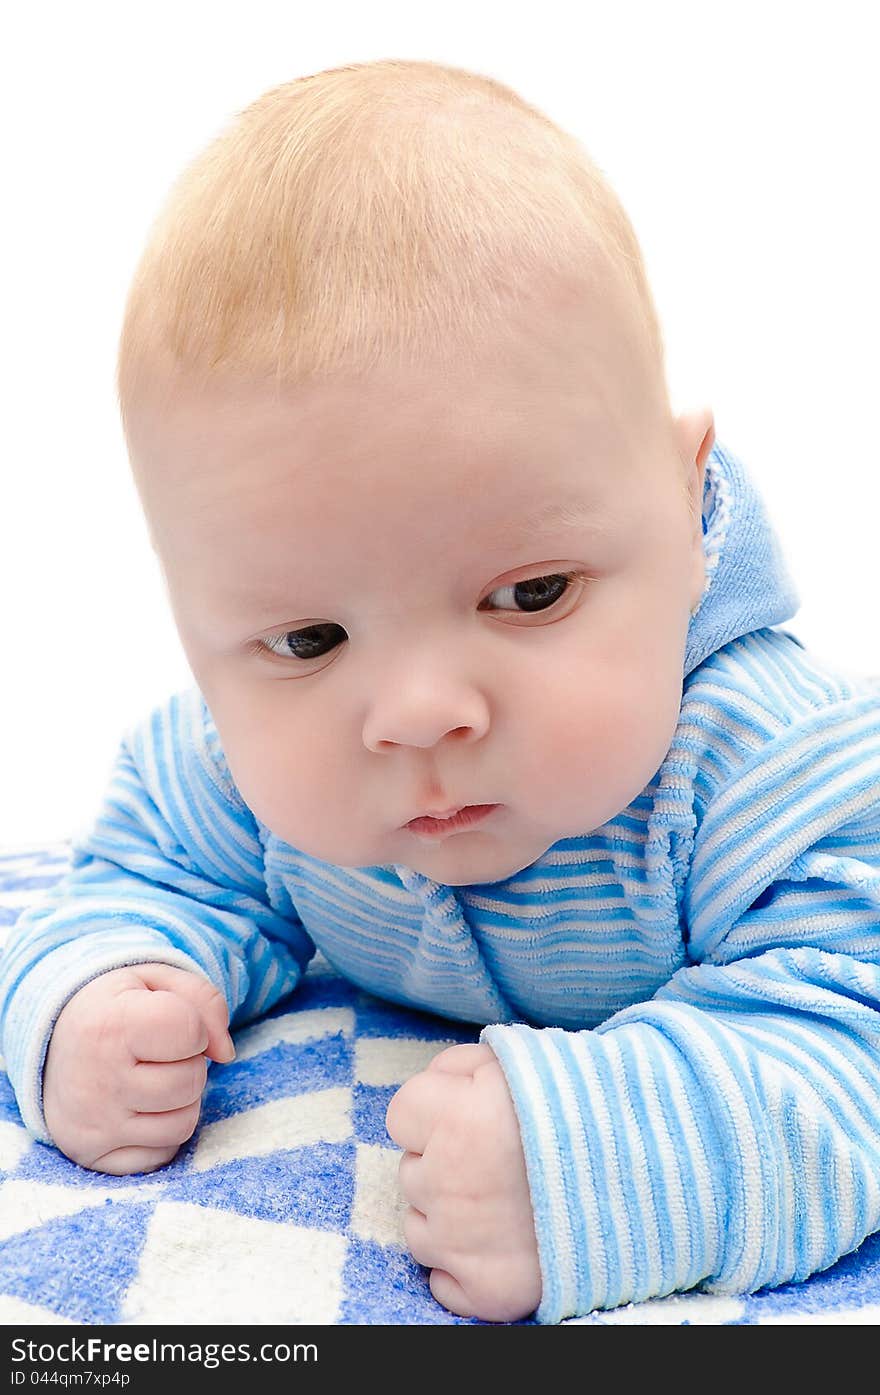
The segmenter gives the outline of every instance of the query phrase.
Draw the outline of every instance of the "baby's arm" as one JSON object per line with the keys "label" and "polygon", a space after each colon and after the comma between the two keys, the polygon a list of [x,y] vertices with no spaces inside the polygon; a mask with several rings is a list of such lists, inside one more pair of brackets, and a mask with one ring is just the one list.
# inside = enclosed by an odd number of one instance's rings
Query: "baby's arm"
{"label": "baby's arm", "polygon": [[[52,1037],[52,1058],[46,1081],[53,1118],[74,1150],[97,1157],[124,1147],[171,1148],[174,1140],[147,1142],[148,1124],[141,1125],[141,1136],[106,1134],[107,1089],[116,1089],[119,1107],[131,1107],[119,1082],[125,1055],[109,1068],[87,1049],[78,1095],[88,1138],[71,1136],[55,1086],[78,1068],[71,1058],[82,1046],[82,1031],[95,1033],[105,1051],[119,1029],[119,1013],[157,1013],[152,997],[178,1020],[205,1004],[205,1042],[193,1023],[164,1065],[190,1061],[184,1069],[161,1070],[163,1046],[154,1047],[153,1070],[135,1071],[130,1082],[177,1077],[171,1089],[175,1101],[191,1088],[181,1080],[186,1069],[193,1084],[202,1068],[192,1059],[222,1051],[220,1000],[233,1028],[265,1013],[298,983],[315,948],[280,885],[270,901],[258,826],[231,781],[200,694],[195,690],[173,698],[130,732],[122,743],[103,808],[89,834],[74,841],[71,870],[41,901],[24,912],[10,932],[0,960],[0,1027],[6,1065],[26,1128],[43,1143],[58,1143],[43,1111],[43,1069]],[[112,993],[111,971],[159,965],[180,970],[172,1007],[162,989]],[[137,1036],[125,1046],[130,1063],[142,1043]],[[159,1032],[178,1030],[160,1014]],[[171,1106],[192,1111],[193,1100]],[[207,994],[218,1002],[209,1012]]]}
{"label": "baby's arm", "polygon": [[810,715],[762,749],[713,795],[698,832],[683,904],[694,964],[677,972],[652,1000],[622,1010],[592,1031],[574,1032],[516,1024],[487,1027],[481,1035],[501,1061],[519,1118],[541,1259],[542,1295],[537,1318],[544,1323],[695,1287],[730,1295],[804,1279],[832,1264],[880,1226],[880,710],[875,696]]}

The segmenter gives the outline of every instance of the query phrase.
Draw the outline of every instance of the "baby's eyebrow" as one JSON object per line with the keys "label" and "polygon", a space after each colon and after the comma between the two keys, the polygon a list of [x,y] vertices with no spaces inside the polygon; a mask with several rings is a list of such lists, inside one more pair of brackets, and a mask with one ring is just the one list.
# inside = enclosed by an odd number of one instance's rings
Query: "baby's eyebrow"
{"label": "baby's eyebrow", "polygon": [[[512,550],[518,550],[526,547],[540,537],[545,537],[561,529],[587,531],[598,537],[608,537],[615,523],[612,515],[599,504],[580,498],[568,500],[553,500],[504,523],[491,526],[490,539],[493,546],[499,543]],[[228,581],[223,599],[227,606],[244,610],[254,607],[261,612],[281,611],[290,606],[290,598],[273,592],[256,591],[251,583]]]}
{"label": "baby's eyebrow", "polygon": [[528,515],[525,521],[518,519],[499,529],[497,536],[506,543],[516,546],[523,545],[538,534],[547,534],[559,528],[567,528],[604,533],[608,531],[610,524],[608,515],[598,507],[584,500],[552,501]]}

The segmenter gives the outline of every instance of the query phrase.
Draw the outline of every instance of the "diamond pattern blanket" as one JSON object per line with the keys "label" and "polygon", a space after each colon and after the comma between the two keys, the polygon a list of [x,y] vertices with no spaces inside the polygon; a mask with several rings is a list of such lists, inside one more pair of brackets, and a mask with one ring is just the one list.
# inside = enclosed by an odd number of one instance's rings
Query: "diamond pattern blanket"
{"label": "diamond pattern blanket", "polygon": [[[352,986],[317,955],[296,995],[259,1022],[235,1034],[237,1057],[229,1066],[210,1066],[199,1126],[171,1163],[156,1173],[114,1178],[84,1170],[26,1133],[0,1059],[0,1324],[473,1324],[447,1312],[432,1298],[427,1271],[412,1260],[404,1244],[396,1177],[400,1152],[384,1130],[385,1109],[397,1087],[449,1044],[478,1039],[478,1029],[383,1002]],[[640,1324],[877,1323],[880,1319],[880,1234],[834,1266],[804,1283],[733,1299],[695,1292],[575,1318],[578,1324]],[[0,934],[6,935],[20,912],[67,871],[68,843],[0,851]]]}

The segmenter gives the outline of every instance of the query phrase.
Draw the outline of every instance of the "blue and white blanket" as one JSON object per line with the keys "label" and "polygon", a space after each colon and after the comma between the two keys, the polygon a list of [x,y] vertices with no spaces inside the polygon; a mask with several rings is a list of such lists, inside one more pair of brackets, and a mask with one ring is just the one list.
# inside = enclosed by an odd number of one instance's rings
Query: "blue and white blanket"
{"label": "blue and white blanket", "polygon": [[[400,1084],[449,1044],[477,1039],[480,1030],[379,1001],[340,978],[318,954],[291,1002],[235,1035],[237,1057],[230,1066],[211,1066],[198,1129],[169,1166],[155,1173],[113,1178],[82,1169],[25,1132],[6,1073],[0,1069],[0,1324],[450,1324],[475,1321],[455,1317],[435,1303],[426,1272],[405,1249],[396,1179],[400,1152],[384,1130],[385,1107]],[[880,1235],[874,1235],[855,1252],[808,1282],[737,1298],[691,1293],[593,1314],[574,1321],[585,1324],[877,1323],[880,1319]],[[68,869],[68,843],[0,852],[0,934]]]}

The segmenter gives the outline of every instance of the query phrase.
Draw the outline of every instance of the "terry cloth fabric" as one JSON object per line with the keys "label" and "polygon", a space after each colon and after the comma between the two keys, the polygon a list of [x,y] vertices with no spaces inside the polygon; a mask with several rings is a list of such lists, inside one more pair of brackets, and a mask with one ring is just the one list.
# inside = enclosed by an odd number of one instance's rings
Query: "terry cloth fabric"
{"label": "terry cloth fabric", "polygon": [[561,841],[510,880],[451,889],[398,865],[340,869],[284,844],[254,818],[232,781],[210,713],[196,688],[174,696],[125,734],[104,806],[87,834],[74,840],[70,873],[17,919],[0,962],[0,1015],[7,1066],[25,1125],[35,1138],[49,1143],[41,1108],[41,1070],[52,1026],[68,997],[98,973],[124,964],[160,960],[205,974],[225,993],[235,1032],[297,994],[315,950],[353,985],[399,1004],[479,1025],[504,1068],[522,1131],[544,1279],[537,1322],[548,1323],[689,1290],[732,1296],[804,1279],[855,1250],[880,1222],[880,680],[831,668],[780,626],[798,602],[766,511],[741,461],[717,442],[707,463],[702,514],[708,581],[688,634],[680,720],[661,768],[633,803],[598,830]]}

